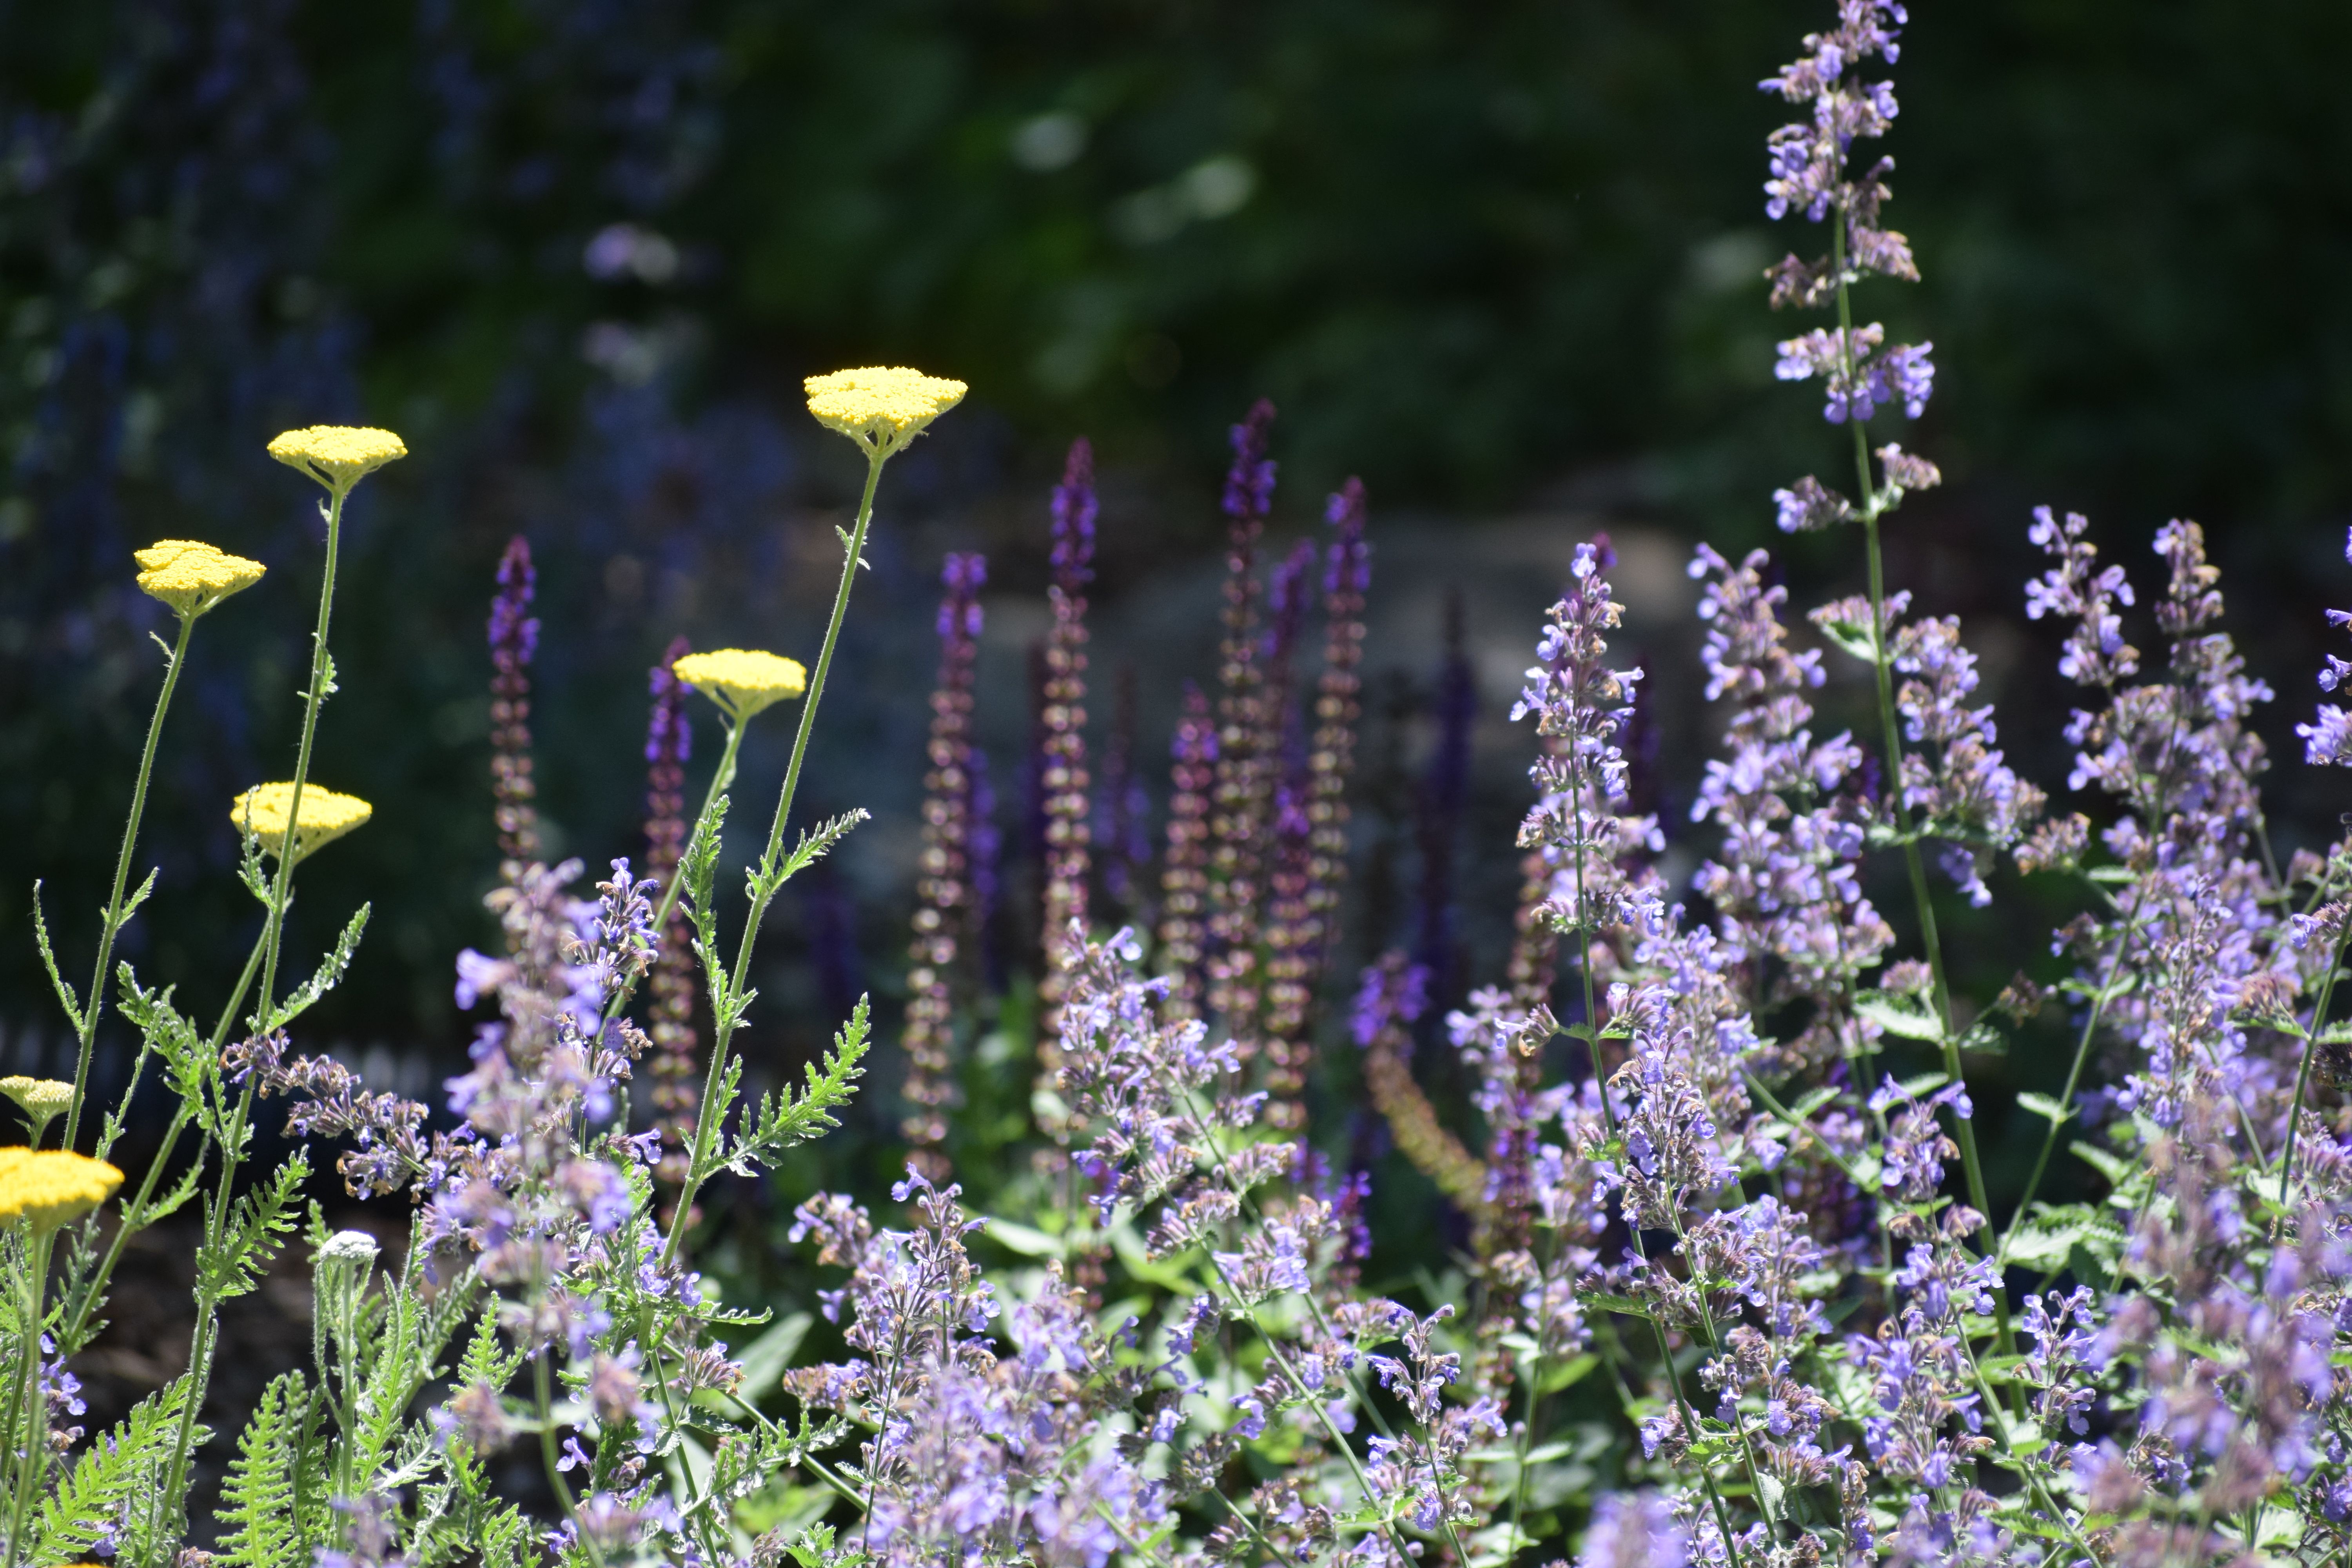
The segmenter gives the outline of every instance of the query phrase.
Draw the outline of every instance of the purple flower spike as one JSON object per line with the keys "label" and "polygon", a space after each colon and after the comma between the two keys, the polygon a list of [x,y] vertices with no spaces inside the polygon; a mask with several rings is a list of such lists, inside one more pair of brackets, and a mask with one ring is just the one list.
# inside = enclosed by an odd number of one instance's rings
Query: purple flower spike
{"label": "purple flower spike", "polygon": [[1277,466],[1265,456],[1269,428],[1276,412],[1271,401],[1261,398],[1230,432],[1234,457],[1223,492],[1223,510],[1232,519],[1262,519],[1269,512]]}
{"label": "purple flower spike", "polygon": [[1087,437],[1075,438],[1068,451],[1063,480],[1052,491],[1052,561],[1056,584],[1067,595],[1076,595],[1090,578],[1097,507],[1091,446]]}

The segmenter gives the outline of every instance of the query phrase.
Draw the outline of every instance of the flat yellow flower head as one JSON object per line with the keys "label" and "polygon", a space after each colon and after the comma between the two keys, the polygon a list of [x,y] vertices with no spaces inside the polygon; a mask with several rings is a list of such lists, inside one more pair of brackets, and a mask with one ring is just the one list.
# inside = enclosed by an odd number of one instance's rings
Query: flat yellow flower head
{"label": "flat yellow flower head", "polygon": [[[351,832],[371,820],[373,805],[359,798],[306,783],[301,795],[299,823],[294,833],[295,858],[298,862],[326,844]],[[233,802],[232,820],[241,832],[258,837],[266,851],[284,855],[294,785],[283,782],[259,785],[237,795]]]}
{"label": "flat yellow flower head", "polygon": [[267,570],[260,563],[224,552],[207,542],[165,539],[134,552],[139,589],[170,606],[182,619],[194,619],[227,597],[259,582]]}
{"label": "flat yellow flower head", "polygon": [[740,723],[774,703],[802,696],[806,689],[806,670],[800,662],[762,651],[726,649],[682,656],[672,666],[677,679],[710,699]]}
{"label": "flat yellow flower head", "polygon": [[808,377],[804,383],[810,412],[823,424],[853,438],[870,454],[887,458],[905,446],[928,425],[964,399],[968,387],[961,381],[929,376],[906,367],[867,367]]}
{"label": "flat yellow flower head", "polygon": [[64,1082],[22,1076],[0,1077],[0,1091],[32,1116],[44,1120],[61,1113],[71,1106],[73,1096],[72,1085]]}
{"label": "flat yellow flower head", "polygon": [[404,441],[393,432],[371,427],[316,426],[281,434],[268,444],[268,453],[276,459],[310,475],[331,492],[347,492],[359,479],[375,469],[408,455]]}
{"label": "flat yellow flower head", "polygon": [[0,1148],[0,1223],[27,1217],[36,1231],[50,1230],[90,1212],[110,1198],[124,1180],[121,1172],[110,1163],[68,1152]]}

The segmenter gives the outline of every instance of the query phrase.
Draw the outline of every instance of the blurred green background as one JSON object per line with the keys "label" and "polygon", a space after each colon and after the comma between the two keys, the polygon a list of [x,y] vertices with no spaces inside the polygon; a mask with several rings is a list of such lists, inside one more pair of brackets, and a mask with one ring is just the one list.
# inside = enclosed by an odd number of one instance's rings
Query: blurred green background
{"label": "blurred green background", "polygon": [[[953,546],[992,555],[984,723],[1013,804],[1025,712],[1019,640],[1044,587],[1044,498],[1070,436],[1091,434],[1104,459],[1104,637],[1139,664],[1154,791],[1176,680],[1214,672],[1139,630],[1209,598],[1224,426],[1262,393],[1281,405],[1279,531],[1306,531],[1326,489],[1358,472],[1422,584],[1516,573],[1493,542],[1602,525],[1640,540],[1770,543],[1770,488],[1839,458],[1812,393],[1772,384],[1773,340],[1759,268],[1820,231],[1762,219],[1763,138],[1785,110],[1754,86],[1832,16],[1822,0],[1317,0],[806,4],[799,0],[90,0],[73,5],[0,4],[0,1026],[21,1033],[47,1005],[27,931],[27,888],[44,877],[71,973],[82,968],[158,664],[127,554],[155,537],[194,535],[268,561],[271,579],[203,626],[142,851],[163,877],[129,955],[207,1006],[253,919],[229,871],[228,795],[288,768],[318,551],[309,487],[261,455],[278,428],[327,419],[390,425],[415,452],[356,501],[318,777],[377,802],[377,823],[305,870],[302,920],[313,945],[362,897],[378,910],[362,961],[316,1025],[329,1039],[455,1047],[450,954],[493,937],[478,899],[493,876],[482,619],[498,551],[521,531],[541,563],[539,763],[553,842],[592,864],[637,848],[645,668],[673,634],[807,654],[826,597],[854,456],[800,413],[798,378],[850,363],[907,363],[970,381],[972,399],[896,468],[813,775],[814,806],[878,811],[827,892],[787,904],[754,1046],[772,1066],[815,1040],[835,992],[898,984],[939,554]],[[2352,124],[2340,107],[2352,9],[2316,0],[1977,0],[1916,5],[1900,64],[1892,224],[1912,236],[1927,281],[1865,290],[1864,310],[1936,345],[1937,399],[1906,440],[1953,480],[1899,523],[1893,575],[1971,621],[2012,750],[2045,779],[2063,769],[2054,634],[2019,618],[2026,508],[2042,500],[2092,512],[2103,543],[2141,571],[2148,533],[2175,513],[2206,522],[2254,669],[2271,680],[2281,837],[2298,843],[2332,826],[2338,793],[2294,760],[2329,599],[2343,600],[2352,407]],[[1487,683],[1465,887],[1507,887],[1524,753]],[[1414,611],[1377,639],[1371,660],[1399,770],[1426,750],[1441,617]],[[1660,669],[1666,799],[1687,789],[1703,726],[1684,622],[1628,627],[1633,651]],[[1851,581],[1853,540],[1808,539],[1790,558],[1799,599]],[[1533,580],[1498,633],[1529,644],[1548,584]],[[773,780],[773,736],[746,773]]]}

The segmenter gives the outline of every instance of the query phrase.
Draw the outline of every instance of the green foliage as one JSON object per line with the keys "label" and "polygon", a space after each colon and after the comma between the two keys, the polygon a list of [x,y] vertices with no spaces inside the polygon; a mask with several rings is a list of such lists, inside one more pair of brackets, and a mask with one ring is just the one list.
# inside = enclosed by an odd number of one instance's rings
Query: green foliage
{"label": "green foliage", "polygon": [[55,957],[41,898],[41,882],[37,879],[33,884],[31,904],[37,944],[40,959],[63,1009],[77,1035],[86,1026],[78,994],[70,984],[63,978]]}
{"label": "green foliage", "polygon": [[[859,1065],[870,1044],[869,999],[861,995],[849,1020],[843,1025],[823,1063],[805,1066],[806,1083],[796,1097],[788,1090],[772,1092],[759,1101],[750,1131],[738,1136],[723,1155],[714,1149],[707,1170],[696,1173],[698,1181],[722,1168],[748,1176],[758,1167],[772,1167],[785,1151],[824,1133],[838,1123],[832,1112],[849,1102],[863,1070]],[[723,1116],[734,1102],[741,1070],[740,1056],[731,1058],[714,1113]]]}
{"label": "green foliage", "polygon": [[135,1406],[125,1421],[82,1452],[54,1493],[44,1499],[29,1530],[25,1563],[35,1568],[82,1560],[110,1527],[126,1524],[119,1560],[128,1563],[144,1562],[158,1523],[151,1512],[187,1395],[188,1383],[184,1376]]}
{"label": "green foliage", "polygon": [[215,1303],[247,1293],[256,1286],[286,1237],[296,1228],[301,1188],[312,1171],[305,1149],[297,1148],[260,1189],[235,1198],[215,1243],[200,1249],[197,1258],[197,1292],[201,1300]]}
{"label": "green foliage", "polygon": [[238,1568],[307,1568],[312,1549],[323,1540],[328,1499],[321,1402],[313,1397],[301,1372],[288,1373],[269,1384],[240,1438],[223,1485],[221,1560]]}
{"label": "green foliage", "polygon": [[351,919],[332,948],[310,978],[288,996],[271,1014],[263,1030],[281,1028],[312,1005],[340,982],[347,972],[370,918],[372,905],[362,904]]}

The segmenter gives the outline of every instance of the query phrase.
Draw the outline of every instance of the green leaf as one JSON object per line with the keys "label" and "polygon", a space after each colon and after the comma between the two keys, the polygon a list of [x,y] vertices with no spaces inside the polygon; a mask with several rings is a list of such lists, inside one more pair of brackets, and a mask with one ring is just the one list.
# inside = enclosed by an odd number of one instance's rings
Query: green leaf
{"label": "green leaf", "polygon": [[2020,1108],[2042,1117],[2050,1122],[2053,1128],[2064,1125],[2074,1115],[2072,1110],[2051,1098],[2033,1092],[2020,1092],[2015,1099]]}
{"label": "green leaf", "polygon": [[786,1150],[822,1135],[838,1123],[832,1112],[852,1099],[869,1040],[869,999],[862,995],[822,1064],[808,1064],[804,1087],[797,1096],[780,1091],[761,1098],[748,1134],[739,1135],[723,1157],[714,1149],[707,1170],[695,1173],[699,1181],[721,1167],[750,1176],[757,1165],[772,1165]]}
{"label": "green leaf", "polygon": [[1823,637],[1846,653],[1867,664],[1879,663],[1877,646],[1870,627],[1849,626],[1843,623],[1822,620],[1815,623]]}
{"label": "green leaf", "polygon": [[745,1348],[739,1361],[744,1374],[735,1394],[746,1404],[754,1404],[777,1386],[814,1322],[810,1314],[799,1311],[780,1320]]}
{"label": "green leaf", "polygon": [[198,1292],[215,1303],[250,1292],[286,1237],[295,1229],[299,1192],[311,1172],[306,1151],[298,1148],[262,1187],[236,1200],[216,1244],[200,1248],[197,1261]]}
{"label": "green leaf", "polygon": [[[22,1561],[37,1568],[86,1560],[102,1532],[130,1516],[131,1539],[121,1543],[121,1562],[142,1562],[155,1522],[135,1505],[153,1505],[163,1489],[160,1471],[169,1459],[189,1386],[184,1375],[136,1406],[123,1423],[86,1449],[34,1516],[28,1530],[28,1548]],[[192,1441],[200,1446],[208,1435],[199,1426]]]}
{"label": "green leaf", "polygon": [[869,819],[870,814],[860,807],[819,824],[814,828],[803,832],[781,866],[770,865],[749,878],[749,889],[753,900],[772,892],[810,864],[824,856],[838,841],[857,826]]}
{"label": "green leaf", "polygon": [[2070,1144],[2071,1152],[2098,1171],[2111,1184],[2121,1187],[2140,1173],[2141,1168],[2133,1162],[2100,1146],[2082,1141],[2075,1141]]}
{"label": "green leaf", "polygon": [[50,979],[62,1006],[78,1037],[86,1026],[86,1021],[77,994],[69,984],[64,981],[55,957],[41,900],[42,882],[37,879],[33,884],[32,907],[37,948],[43,965]]}
{"label": "green leaf", "polygon": [[1021,1256],[1044,1258],[1062,1258],[1067,1257],[1067,1247],[1064,1239],[1031,1226],[992,1216],[988,1221],[984,1234],[991,1239]]}
{"label": "green leaf", "polygon": [[304,1012],[338,984],[347,971],[370,917],[373,905],[363,904],[352,917],[330,953],[322,961],[313,974],[273,1012],[261,1032],[282,1027]]}
{"label": "green leaf", "polygon": [[1879,1026],[1885,1032],[1907,1038],[1934,1042],[1942,1040],[1945,1033],[1938,1020],[1926,1013],[1881,996],[1867,995],[1855,998],[1853,1008],[1858,1015]]}
{"label": "green leaf", "polygon": [[226,1527],[218,1552],[219,1561],[244,1568],[308,1568],[325,1506],[326,1473],[320,1402],[312,1398],[302,1373],[292,1370],[268,1384],[243,1433],[223,1484],[219,1521]]}

